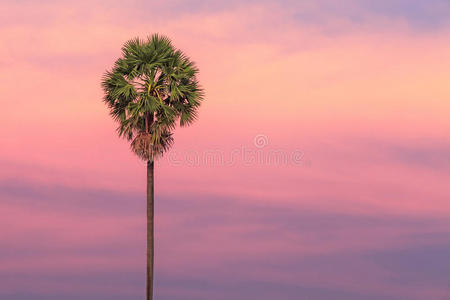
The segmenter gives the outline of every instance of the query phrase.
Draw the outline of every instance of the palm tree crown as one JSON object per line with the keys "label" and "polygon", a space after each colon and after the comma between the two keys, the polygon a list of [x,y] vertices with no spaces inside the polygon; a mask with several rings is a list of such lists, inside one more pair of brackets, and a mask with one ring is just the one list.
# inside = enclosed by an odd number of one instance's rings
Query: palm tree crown
{"label": "palm tree crown", "polygon": [[199,85],[196,76],[198,70],[194,63],[182,52],[174,48],[170,40],[164,36],[155,34],[145,40],[137,38],[127,41],[122,49],[122,57],[116,61],[113,68],[105,73],[102,80],[102,86],[105,93],[104,102],[109,106],[111,116],[119,123],[117,130],[120,136],[132,141],[131,148],[141,159],[152,161],[169,149],[173,141],[172,132],[178,122],[182,126],[190,125],[196,119],[198,109],[203,99],[203,91]]}

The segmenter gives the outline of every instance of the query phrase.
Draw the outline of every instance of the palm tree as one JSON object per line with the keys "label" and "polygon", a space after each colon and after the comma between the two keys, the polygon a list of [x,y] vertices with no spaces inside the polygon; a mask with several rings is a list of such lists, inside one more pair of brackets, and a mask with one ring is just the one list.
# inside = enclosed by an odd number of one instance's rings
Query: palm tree
{"label": "palm tree", "polygon": [[131,149],[138,157],[147,162],[147,263],[146,300],[153,300],[154,236],[154,161],[170,148],[173,142],[172,132],[178,123],[182,126],[188,126],[196,120],[198,109],[203,99],[203,91],[198,82],[196,77],[198,70],[194,63],[182,52],[174,48],[169,38],[155,34],[145,40],[137,38],[129,40],[122,48],[122,55],[115,63],[111,70],[106,71],[102,79],[102,87],[105,93],[104,100],[110,110],[110,114],[118,123],[117,131],[119,136],[131,141]]}

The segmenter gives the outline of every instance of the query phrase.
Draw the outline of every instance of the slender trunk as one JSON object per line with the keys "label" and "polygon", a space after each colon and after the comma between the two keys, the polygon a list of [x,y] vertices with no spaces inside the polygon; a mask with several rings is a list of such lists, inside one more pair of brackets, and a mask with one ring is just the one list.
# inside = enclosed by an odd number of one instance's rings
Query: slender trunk
{"label": "slender trunk", "polygon": [[154,161],[148,161],[147,164],[147,270],[146,293],[146,300],[153,300],[153,294],[154,254]]}

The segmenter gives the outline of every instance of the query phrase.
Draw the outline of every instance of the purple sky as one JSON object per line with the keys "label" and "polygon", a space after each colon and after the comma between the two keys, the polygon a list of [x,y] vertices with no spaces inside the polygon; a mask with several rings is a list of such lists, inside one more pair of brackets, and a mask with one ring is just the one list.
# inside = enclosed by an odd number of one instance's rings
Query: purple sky
{"label": "purple sky", "polygon": [[0,123],[0,300],[93,300],[144,299],[145,275],[145,165],[132,155],[127,143],[116,136],[114,124],[101,100],[100,78],[120,54],[121,45],[129,38],[160,32],[167,35],[198,64],[206,96],[197,124],[175,132],[175,147],[156,165],[156,300],[363,300],[450,300],[450,88],[450,2],[434,0],[252,1],[6,1],[0,2],[0,92],[4,111]]}

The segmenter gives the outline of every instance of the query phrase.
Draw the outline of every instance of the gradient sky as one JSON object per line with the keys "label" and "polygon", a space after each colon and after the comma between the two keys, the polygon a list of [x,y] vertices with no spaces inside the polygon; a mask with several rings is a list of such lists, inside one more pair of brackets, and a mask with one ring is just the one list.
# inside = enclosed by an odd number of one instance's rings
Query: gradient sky
{"label": "gradient sky", "polygon": [[[450,292],[450,3],[446,0],[397,0],[167,1],[59,1],[3,0],[0,4],[0,97],[3,111],[0,126],[0,300],[97,300],[144,299],[145,275],[145,165],[130,153],[128,143],[116,137],[115,126],[102,102],[101,76],[120,54],[120,48],[127,39],[159,32],[167,35],[198,64],[206,98],[196,125],[176,131],[174,148],[156,166],[156,300],[360,300],[449,300]],[[255,137],[261,138],[264,148],[255,147]],[[286,159],[277,162],[274,153]]]}

